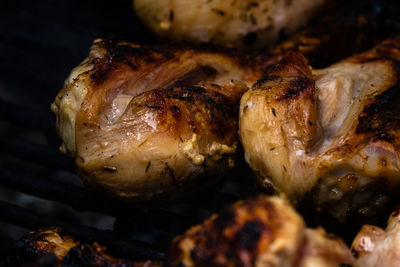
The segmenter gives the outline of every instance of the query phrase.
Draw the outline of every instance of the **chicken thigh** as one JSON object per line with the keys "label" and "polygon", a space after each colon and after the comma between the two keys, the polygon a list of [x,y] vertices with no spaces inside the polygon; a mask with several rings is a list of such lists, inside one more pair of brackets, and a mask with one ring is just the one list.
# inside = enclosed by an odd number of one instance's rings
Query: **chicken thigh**
{"label": "chicken thigh", "polygon": [[194,188],[213,180],[216,174],[222,174],[234,165],[234,158],[238,140],[237,115],[240,97],[259,74],[245,58],[228,49],[220,50],[216,49],[195,48],[191,49],[150,46],[141,46],[124,42],[115,42],[104,40],[96,40],[91,49],[89,57],[79,66],[73,70],[51,107],[57,118],[57,130],[63,141],[61,151],[74,157],[81,176],[86,184],[103,191],[125,199],[145,200],[159,197],[172,198],[190,187]]}
{"label": "chicken thigh", "polygon": [[349,219],[370,220],[377,217],[384,211],[400,184],[399,132],[400,120],[400,91],[399,82],[400,36],[386,41],[369,51],[349,58],[327,68],[319,70],[313,70],[307,65],[307,61],[301,54],[292,52],[278,63],[267,68],[265,75],[242,97],[240,106],[239,133],[245,152],[245,157],[257,176],[259,184],[269,191],[273,188],[286,194],[296,203],[308,198],[317,208],[326,210],[343,222]]}

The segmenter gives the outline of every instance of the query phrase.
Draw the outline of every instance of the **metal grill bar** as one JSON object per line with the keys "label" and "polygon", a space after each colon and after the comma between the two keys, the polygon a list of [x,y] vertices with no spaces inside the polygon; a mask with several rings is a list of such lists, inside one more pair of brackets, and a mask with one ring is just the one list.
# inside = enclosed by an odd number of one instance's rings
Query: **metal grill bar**
{"label": "metal grill bar", "polygon": [[[133,210],[132,206],[123,202],[108,198],[104,195],[100,195],[88,189],[74,185],[57,181],[53,178],[26,170],[20,170],[3,167],[3,171],[0,174],[0,185],[14,190],[19,191],[42,198],[49,199],[70,205],[78,211],[92,211],[112,215],[119,215],[122,211]],[[202,199],[201,197],[195,202],[191,202],[189,214],[196,209],[201,208],[216,212],[227,203],[231,203],[244,196],[237,196],[221,192],[219,192],[210,199],[209,197]],[[165,210],[162,211],[158,210],[152,214],[146,213],[154,217],[160,217],[161,220],[166,219],[170,220],[175,217],[179,220],[194,222],[190,216],[185,216],[181,214],[174,214]]]}
{"label": "metal grill bar", "polygon": [[52,169],[65,170],[73,170],[73,161],[64,156],[47,146],[37,144],[8,136],[0,135],[0,146],[2,149],[1,154],[12,156],[45,166]]}
{"label": "metal grill bar", "polygon": [[10,204],[4,202],[0,202],[0,215],[1,213],[5,222],[21,226],[30,229],[37,229],[43,227],[49,227],[56,226],[61,227],[74,238],[75,236],[87,242],[98,242],[106,247],[117,256],[123,256],[139,260],[146,259],[164,259],[165,254],[162,250],[151,245],[143,242],[131,240],[115,234],[110,231],[103,231],[88,227],[81,224],[66,220],[62,220],[46,215],[38,214],[26,209]]}
{"label": "metal grill bar", "polygon": [[20,125],[25,127],[29,127],[37,129],[44,130],[45,132],[49,132],[49,129],[53,129],[54,122],[54,117],[50,116],[50,112],[46,109],[41,109],[30,107],[23,106],[19,105],[0,99],[0,118],[12,123]]}
{"label": "metal grill bar", "polygon": [[184,229],[197,222],[192,216],[184,216],[180,214],[173,213],[167,210],[157,210],[145,212],[134,208],[126,203],[107,198],[106,196],[100,195],[85,188],[69,184],[59,182],[47,177],[41,177],[34,173],[27,173],[24,171],[4,168],[0,175],[0,186],[1,186],[38,197],[55,201],[69,205],[78,211],[91,211],[118,217],[137,225],[141,224],[158,228],[173,233],[179,233]]}
{"label": "metal grill bar", "polygon": [[79,211],[93,211],[113,215],[118,214],[118,209],[115,207],[121,207],[121,209],[128,208],[123,204],[113,205],[113,202],[103,196],[99,196],[95,193],[84,188],[65,183],[56,182],[50,179],[45,179],[38,177],[33,173],[26,174],[21,171],[3,169],[0,175],[0,185],[12,189],[39,197],[56,201],[70,205],[75,209]]}
{"label": "metal grill bar", "polygon": [[[53,172],[43,171],[31,171],[29,165],[33,163],[48,169],[69,171],[73,170],[73,162],[62,156],[49,146],[41,145],[13,137],[0,135],[0,147],[4,147],[0,154],[15,158],[17,164],[5,165],[1,166],[0,181],[1,186],[17,191],[69,205],[79,211],[92,211],[117,217],[117,223],[113,232],[94,229],[75,222],[61,220],[51,216],[38,214],[30,210],[9,204],[0,202],[0,212],[3,216],[2,221],[32,229],[54,226],[60,226],[68,233],[80,240],[90,242],[96,241],[105,246],[116,256],[139,259],[164,259],[167,245],[172,237],[181,233],[191,225],[198,223],[204,218],[204,214],[218,211],[221,207],[238,199],[242,194],[238,195],[220,192],[213,194],[213,198],[199,199],[186,205],[187,212],[175,212],[167,207],[151,211],[138,210],[125,203],[105,197],[82,187],[71,184],[53,177]],[[22,111],[27,116],[22,116],[18,109],[17,121],[9,120],[19,126],[28,127],[54,135],[48,128],[40,126],[40,122],[44,117],[32,115],[32,111]],[[238,183],[244,190],[244,195],[248,194],[246,187],[252,187],[243,179],[237,179],[237,175],[232,175],[234,183]],[[148,233],[154,237],[149,240],[141,237],[141,233]],[[11,111],[0,110],[0,118],[6,116]],[[7,103],[8,107],[20,108],[16,105]],[[146,240],[154,245],[143,243],[137,240]],[[155,248],[154,244],[163,245],[162,249]],[[31,121],[25,125],[25,121]]]}

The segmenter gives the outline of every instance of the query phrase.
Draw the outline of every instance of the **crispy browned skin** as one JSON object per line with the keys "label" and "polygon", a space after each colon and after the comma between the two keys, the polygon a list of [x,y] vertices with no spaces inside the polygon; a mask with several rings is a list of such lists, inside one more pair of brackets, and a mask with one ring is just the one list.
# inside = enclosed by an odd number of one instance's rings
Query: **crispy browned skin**
{"label": "crispy browned skin", "polygon": [[[86,184],[122,198],[141,202],[151,199],[167,199],[179,196],[181,191],[192,191],[189,187],[199,189],[200,185],[214,180],[207,177],[223,173],[233,165],[237,142],[234,104],[239,94],[245,91],[246,87],[238,82],[232,83],[223,82],[232,78],[242,81],[250,87],[261,74],[261,69],[278,61],[287,51],[296,50],[304,53],[315,63],[324,55],[322,62],[330,61],[363,48],[376,39],[375,17],[359,16],[351,19],[345,18],[337,22],[333,19],[317,23],[258,57],[251,59],[231,49],[211,47],[191,48],[164,46],[142,46],[125,42],[115,42],[107,40],[95,40],[88,58],[73,71],[51,107],[56,114],[58,132],[63,140],[61,151],[75,157],[80,174]],[[183,99],[168,101],[162,106],[156,105],[167,95],[159,89],[171,88],[193,92],[193,85],[204,88],[195,99]],[[225,98],[218,97],[217,105],[206,104],[209,94],[215,95],[215,84],[221,88],[216,94],[222,94]],[[336,42],[350,44],[353,50],[339,48]],[[141,104],[133,109],[137,97]],[[153,94],[148,93],[153,90],[159,90]],[[198,97],[204,93],[204,100]]]}
{"label": "crispy browned skin", "polygon": [[247,58],[232,50],[217,48],[177,48],[153,46],[144,46],[123,42],[113,42],[105,40],[96,40],[91,49],[89,57],[79,66],[73,70],[63,89],[56,98],[52,108],[57,117],[57,129],[63,140],[61,151],[75,157],[77,166],[85,183],[121,198],[138,201],[156,198],[171,198],[188,189],[189,184],[193,188],[208,182],[213,175],[223,173],[233,166],[238,139],[237,132],[237,114],[239,99],[247,88],[245,84],[250,85],[260,73]]}
{"label": "crispy browned skin", "polygon": [[47,229],[42,229],[38,231],[34,232],[29,232],[19,241],[18,246],[18,251],[21,262],[30,258],[40,257],[45,255],[51,253],[55,255],[57,260],[60,261],[67,255],[71,248],[75,247],[80,243],[73,239],[69,236],[65,234],[63,230],[59,228],[51,228]]}
{"label": "crispy browned skin", "polygon": [[[292,197],[303,193],[302,185],[307,184],[307,177],[296,178],[300,173],[291,172],[289,153],[296,153],[295,149],[287,143],[293,141],[285,136],[290,133],[299,141],[293,144],[300,146],[308,151],[318,139],[316,136],[318,132],[319,124],[317,116],[315,85],[312,75],[311,68],[308,67],[306,59],[299,53],[292,52],[278,63],[268,68],[264,76],[245,94],[241,100],[240,121],[240,133],[246,155],[246,159],[259,177],[259,181],[266,189],[271,187],[269,177],[273,181],[275,186]],[[300,181],[295,186],[291,184],[291,180]]]}
{"label": "crispy browned skin", "polygon": [[281,198],[275,197],[259,197],[244,201],[240,201],[224,210],[219,214],[214,215],[202,224],[191,228],[184,234],[174,239],[170,246],[169,259],[171,266],[270,266],[278,266],[282,267],[289,266],[340,266],[340,264],[350,264],[353,260],[350,251],[339,238],[331,238],[321,229],[306,229],[303,220],[287,202]]}
{"label": "crispy browned skin", "polygon": [[66,235],[61,228],[51,227],[53,228],[43,229],[33,232],[27,233],[18,243],[18,253],[15,265],[22,266],[41,266],[40,263],[43,263],[43,259],[47,256],[47,266],[88,266],[111,267],[156,267],[163,266],[159,263],[154,263],[150,261],[142,262],[136,262],[124,259],[118,259],[106,253],[106,248],[96,243],[91,244],[84,244],[71,238],[70,236]]}
{"label": "crispy browned skin", "polygon": [[344,15],[340,11],[325,17],[321,18],[297,33],[258,55],[257,56],[260,65],[267,67],[280,61],[288,52],[293,51],[302,53],[307,59],[309,64],[314,68],[322,68],[349,56],[359,53],[371,48],[392,34],[390,27],[384,25],[374,14]]}
{"label": "crispy browned skin", "polygon": [[262,78],[241,98],[240,121],[240,134],[247,160],[258,176],[260,184],[270,189],[271,183],[295,201],[301,200],[306,196],[318,207],[328,211],[341,221],[345,221],[350,218],[360,220],[370,220],[378,217],[386,208],[400,184],[400,152],[399,148],[400,102],[399,72],[400,48],[400,38],[397,37],[386,41],[370,51],[349,58],[324,69],[312,71],[304,57],[293,52],[277,64],[270,67]]}

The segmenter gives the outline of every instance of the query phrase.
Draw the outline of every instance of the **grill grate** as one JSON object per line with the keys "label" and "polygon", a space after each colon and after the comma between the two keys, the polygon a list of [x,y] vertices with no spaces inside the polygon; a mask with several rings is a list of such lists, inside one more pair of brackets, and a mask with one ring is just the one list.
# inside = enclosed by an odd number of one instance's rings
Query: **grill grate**
{"label": "grill grate", "polygon": [[146,259],[146,258],[163,259],[164,255],[164,252],[150,244],[129,239],[121,235],[116,234],[110,231],[103,231],[89,227],[70,221],[64,219],[62,220],[48,215],[38,214],[29,210],[17,206],[2,202],[0,202],[0,211],[4,216],[5,222],[19,225],[30,229],[34,229],[42,227],[59,226],[63,228],[68,233],[75,237],[79,237],[84,240],[91,242],[97,241],[102,244],[107,244],[108,248],[112,251],[118,252],[121,255],[135,255],[139,258]]}
{"label": "grill grate", "polygon": [[[140,43],[157,43],[132,14],[132,0],[116,0],[111,2],[104,0],[49,0],[31,1],[15,0],[5,4],[5,8],[0,9],[0,20],[5,27],[0,28],[0,50],[6,52],[1,54],[0,75],[0,201],[0,224],[25,231],[47,226],[63,226],[67,233],[80,240],[89,242],[95,240],[106,246],[117,256],[141,259],[164,257],[168,243],[172,237],[236,200],[254,194],[254,189],[248,181],[251,172],[245,165],[235,170],[235,174],[217,190],[192,203],[179,203],[149,211],[135,209],[123,203],[110,199],[84,188],[74,174],[72,160],[60,155],[57,148],[60,142],[54,131],[54,117],[47,107],[62,85],[62,81],[70,70],[84,58],[93,39],[100,37],[108,37],[111,32],[119,38]],[[44,208],[35,208],[16,200],[32,194],[41,204],[58,202],[62,206],[72,207],[80,214],[92,212],[115,218],[113,231],[102,230],[97,226],[88,227],[82,218],[76,215],[55,213]],[[376,9],[387,9],[384,21],[399,28],[398,18],[399,2],[394,0],[378,1],[374,0],[362,1],[353,0],[349,1],[340,0],[342,4],[350,2],[358,7],[350,10],[358,10],[373,3]],[[3,259],[15,245],[16,234],[10,235],[0,227],[0,266]]]}
{"label": "grill grate", "polygon": [[[43,227],[60,226],[69,234],[79,240],[90,242],[96,241],[107,247],[113,255],[140,260],[145,259],[163,259],[170,241],[175,236],[194,224],[198,223],[224,206],[254,193],[253,186],[240,178],[243,172],[252,173],[247,170],[236,170],[237,174],[215,191],[215,194],[205,196],[195,201],[178,203],[148,211],[144,211],[113,199],[108,198],[90,190],[70,178],[74,176],[72,160],[58,153],[56,145],[51,145],[51,140],[55,139],[54,119],[48,110],[38,110],[28,109],[9,102],[0,101],[0,105],[7,108],[0,108],[0,121],[8,127],[19,127],[20,131],[35,131],[47,137],[47,144],[26,140],[20,137],[13,137],[9,135],[0,135],[0,146],[3,148],[0,153],[0,158],[5,158],[6,164],[0,164],[0,186],[16,192],[30,195],[53,202],[57,202],[68,205],[80,212],[90,211],[111,216],[116,218],[113,231],[96,229],[69,218],[61,218],[54,214],[48,214],[19,206],[4,200],[0,202],[0,222],[34,230]],[[0,236],[0,255],[6,255],[8,250],[15,246],[15,240]]]}

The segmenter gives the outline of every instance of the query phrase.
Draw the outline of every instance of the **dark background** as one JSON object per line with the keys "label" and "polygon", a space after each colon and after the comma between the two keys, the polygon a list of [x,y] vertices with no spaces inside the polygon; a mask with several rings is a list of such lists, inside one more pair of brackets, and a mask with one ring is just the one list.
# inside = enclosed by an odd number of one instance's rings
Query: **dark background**
{"label": "dark background", "polygon": [[127,0],[106,1],[52,0],[45,0],[31,1],[18,0],[1,2],[0,14],[0,99],[18,103],[23,105],[39,107],[46,109],[62,86],[64,80],[68,75],[71,69],[79,64],[87,55],[90,46],[93,40],[100,37],[114,37],[135,41],[141,43],[150,41],[149,35],[142,25],[134,15],[131,1]]}

